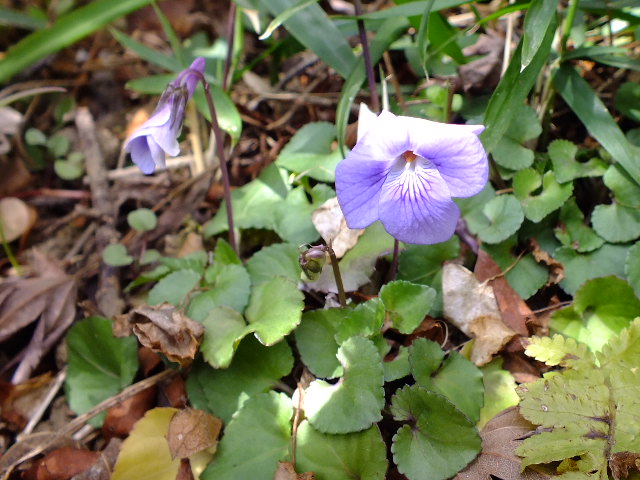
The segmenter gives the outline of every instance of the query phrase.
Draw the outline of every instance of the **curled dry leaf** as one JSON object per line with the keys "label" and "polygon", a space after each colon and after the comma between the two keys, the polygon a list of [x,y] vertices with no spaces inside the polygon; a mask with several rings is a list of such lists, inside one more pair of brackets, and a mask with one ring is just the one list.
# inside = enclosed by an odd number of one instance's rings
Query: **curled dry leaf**
{"label": "curled dry leaf", "polygon": [[631,472],[640,472],[640,453],[625,451],[611,454],[608,462],[615,480],[624,479],[628,478]]}
{"label": "curled dry leaf", "polygon": [[8,197],[0,199],[0,226],[4,237],[7,242],[11,242],[17,239],[30,230],[37,220],[37,214],[36,210],[18,198],[12,197]]}
{"label": "curled dry leaf", "polygon": [[156,352],[160,352],[172,361],[176,362],[183,366],[189,365],[194,358],[204,334],[204,329],[201,324],[190,319],[181,311],[169,304],[165,303],[158,306],[147,306],[134,309],[129,313],[129,322],[134,333],[142,344]]}
{"label": "curled dry leaf", "polygon": [[511,407],[490,420],[480,434],[482,441],[482,451],[475,461],[457,475],[453,480],[489,480],[496,478],[514,480],[543,480],[550,479],[551,475],[529,468],[521,472],[521,459],[515,454],[515,450],[522,441],[522,437],[536,428],[519,414],[517,407]]}
{"label": "curled dry leaf", "polygon": [[70,447],[64,447],[52,451],[37,462],[27,471],[24,477],[27,480],[66,480],[87,470],[93,466],[100,457],[100,453],[87,450]]}
{"label": "curled dry leaf", "polygon": [[274,480],[314,480],[317,478],[313,472],[307,472],[300,474],[296,473],[295,469],[292,463],[288,462],[278,462],[278,466],[274,475]]}
{"label": "curled dry leaf", "polygon": [[210,450],[216,445],[222,426],[222,420],[201,410],[188,408],[183,410],[179,410],[172,418],[169,424],[167,439],[172,458],[188,458],[204,450]]}
{"label": "curled dry leaf", "polygon": [[135,395],[122,401],[108,410],[102,427],[102,431],[106,438],[119,437],[126,437],[133,428],[136,422],[141,419],[148,410],[154,406],[156,400],[157,386],[153,386]]}
{"label": "curled dry leaf", "polygon": [[491,361],[493,355],[499,352],[510,339],[517,333],[503,323],[492,287],[485,283],[480,283],[472,272],[460,265],[454,264],[445,264],[442,283],[443,291],[444,316],[468,336],[476,339],[471,354],[471,359],[476,365],[481,366]]}
{"label": "curled dry leaf", "polygon": [[54,378],[49,371],[18,385],[6,384],[0,381],[0,412],[0,416],[8,425],[12,429],[16,431],[22,430],[35,410],[39,407],[43,399],[47,394]]}
{"label": "curled dry leaf", "polygon": [[74,320],[76,311],[76,283],[74,278],[68,275],[58,266],[43,254],[34,250],[29,266],[31,271],[36,272],[36,276],[26,278],[22,277],[8,280],[0,284],[0,342],[5,341],[18,331],[37,320],[39,320],[29,343],[16,357],[20,362],[12,378],[12,383],[21,383],[27,380],[41,359],[57,342]]}
{"label": "curled dry leaf", "polygon": [[564,279],[564,266],[559,262],[551,257],[547,252],[542,249],[536,240],[532,238],[530,241],[530,245],[532,249],[532,254],[536,262],[546,265],[549,270],[549,277],[546,285],[549,286],[557,284]]}
{"label": "curled dry leaf", "polygon": [[331,243],[337,258],[342,258],[343,255],[357,243],[358,238],[364,233],[364,229],[351,229],[347,227],[346,221],[338,203],[337,198],[333,198],[328,200],[312,213],[312,221],[316,229],[327,244]]}

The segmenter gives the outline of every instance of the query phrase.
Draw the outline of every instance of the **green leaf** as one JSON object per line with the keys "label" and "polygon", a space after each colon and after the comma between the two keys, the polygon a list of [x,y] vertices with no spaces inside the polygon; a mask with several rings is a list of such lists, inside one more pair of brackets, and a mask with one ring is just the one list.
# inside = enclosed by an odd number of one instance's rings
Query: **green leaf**
{"label": "green leaf", "polygon": [[44,17],[44,12],[38,11],[30,11],[29,13],[25,13],[5,7],[0,7],[0,25],[10,26],[32,30],[44,29],[47,25],[46,17],[41,19],[38,13],[42,13]]}
{"label": "green leaf", "polygon": [[127,217],[127,221],[130,227],[140,232],[144,232],[152,230],[157,227],[157,218],[154,212],[147,208],[139,208],[129,213]]}
{"label": "green leaf", "polygon": [[574,338],[566,338],[561,335],[553,335],[553,337],[540,337],[534,336],[529,339],[529,343],[525,350],[525,354],[533,358],[550,366],[555,366],[559,365],[563,367],[593,366],[595,358],[593,353],[589,349],[587,345],[583,343],[577,343]]}
{"label": "green leaf", "polygon": [[[284,183],[279,171],[274,164],[264,169],[258,178],[232,192],[232,203],[235,227],[240,229],[255,228],[264,228],[274,230],[275,220],[274,214],[276,206],[286,197],[287,187]],[[226,207],[223,203],[213,219],[204,226],[204,233],[206,237],[216,235],[228,229],[226,213]]]}
{"label": "green leaf", "polygon": [[289,445],[291,441],[291,426],[290,422],[293,412],[290,398],[284,393],[269,392],[257,395],[247,400],[239,412],[228,424],[214,459],[200,477],[203,480],[272,479],[279,461],[289,461]]}
{"label": "green leaf", "polygon": [[314,3],[317,3],[318,0],[303,0],[294,6],[284,11],[271,21],[265,30],[263,34],[259,36],[259,40],[265,40],[270,37],[275,30],[280,26],[281,26],[284,21],[288,19],[300,10],[305,8]]}
{"label": "green leaf", "polygon": [[247,336],[240,343],[228,369],[217,370],[202,362],[196,362],[187,380],[187,388],[188,396],[194,407],[205,410],[223,419],[225,423],[229,422],[235,411],[241,407],[247,399],[256,394],[270,390],[280,379],[290,373],[294,362],[291,350],[285,341],[269,347],[264,347],[254,336]]}
{"label": "green leaf", "polygon": [[581,284],[590,279],[602,276],[611,275],[624,276],[624,263],[627,253],[628,246],[605,244],[601,248],[588,253],[582,254],[577,252],[571,248],[565,247],[559,248],[554,254],[554,259],[560,262],[564,267],[565,278],[559,283],[564,291],[572,295],[576,293]]}
{"label": "green leaf", "polygon": [[480,367],[483,375],[484,395],[483,407],[480,412],[480,419],[477,425],[480,430],[485,425],[500,412],[519,403],[519,397],[516,392],[516,383],[512,374],[508,371],[502,368],[502,358],[498,357],[482,367]]}
{"label": "green leaf", "polygon": [[515,115],[516,121],[510,124],[506,132],[492,152],[493,159],[500,165],[511,170],[520,170],[531,166],[534,159],[534,154],[532,150],[521,145],[527,141],[538,137],[542,131],[542,127],[535,111],[527,105],[522,104],[519,108]]}
{"label": "green leaf", "polygon": [[606,205],[597,205],[592,213],[591,220],[595,232],[607,241],[611,243],[620,243],[632,241],[640,237],[640,210],[623,206],[616,203]]}
{"label": "green leaf", "polygon": [[431,480],[444,480],[454,475],[474,459],[481,449],[481,440],[472,423],[443,396],[415,385],[405,387],[397,391],[392,399],[391,412],[395,420],[410,423],[402,426],[394,436],[391,450],[399,471],[412,480],[427,478]]}
{"label": "green leaf", "polygon": [[560,214],[560,225],[554,229],[555,237],[561,242],[563,246],[570,247],[581,253],[590,252],[599,248],[603,245],[604,239],[599,236],[589,227],[584,222],[584,216],[577,205],[575,199],[572,197],[562,206]]}
{"label": "green leaf", "polygon": [[[513,183],[514,194],[520,200],[525,216],[532,221],[536,223],[540,221],[549,214],[563,205],[566,200],[570,197],[573,191],[573,183],[559,184],[555,178],[555,174],[551,171],[547,172],[541,177],[539,173],[532,169],[527,169],[518,172],[514,178]],[[536,196],[531,194],[542,186],[542,192]]]}
{"label": "green leaf", "polygon": [[539,47],[526,68],[521,71],[522,59],[522,46],[524,39],[520,43],[513,56],[505,73],[490,100],[485,113],[484,122],[487,128],[480,137],[487,152],[491,152],[496,146],[514,120],[516,114],[528,95],[548,57],[552,41],[556,32],[557,22],[554,18],[547,27]]}
{"label": "green leaf", "polygon": [[558,139],[550,143],[548,147],[548,153],[553,165],[553,170],[559,183],[563,183],[571,181],[577,178],[588,177],[600,177],[606,172],[608,164],[600,158],[592,158],[585,162],[579,162],[575,159],[578,147],[568,140]]}
{"label": "green leaf", "polygon": [[384,307],[390,315],[390,319],[394,326],[400,333],[409,334],[413,332],[420,324],[430,310],[436,295],[435,290],[427,286],[416,284],[401,280],[397,280],[385,284],[380,291],[380,297],[384,303]]}
{"label": "green leaf", "polygon": [[335,338],[337,330],[345,320],[350,311],[339,308],[330,308],[304,312],[300,325],[296,328],[295,333],[296,344],[302,360],[307,367],[316,377],[327,378],[335,378],[343,375],[343,370],[336,356],[339,346]]}
{"label": "green leaf", "polygon": [[630,179],[628,175],[617,165],[611,165],[604,175],[603,180],[606,186],[614,193],[616,201],[625,206],[637,208],[640,208],[640,187]]}
{"label": "green leaf", "polygon": [[116,2],[109,0],[96,0],[57,19],[55,23],[50,27],[34,32],[12,46],[0,61],[0,84],[4,83],[14,75],[41,59],[71,44],[101,28],[110,22],[150,3],[152,0],[124,0]]}
{"label": "green leaf", "polygon": [[[132,383],[138,367],[137,344],[135,337],[115,338],[112,333],[112,321],[101,317],[90,317],[74,324],[70,329],[66,338],[68,361],[65,389],[67,399],[72,410],[79,415],[85,413],[98,404],[118,393]],[[88,421],[93,427],[100,427],[106,414],[101,414]]]}
{"label": "green leaf", "polygon": [[380,298],[373,298],[356,306],[351,310],[342,310],[346,318],[337,324],[335,338],[338,344],[342,344],[351,337],[355,335],[361,335],[369,338],[379,334],[385,319],[385,306]]}
{"label": "green leaf", "polygon": [[130,265],[133,261],[133,257],[129,255],[125,246],[116,242],[115,244],[111,244],[106,247],[103,252],[103,259],[104,263],[113,267],[117,267]]}
{"label": "green leaf", "polygon": [[427,390],[435,392],[444,396],[459,410],[475,423],[479,420],[480,409],[482,406],[484,390],[482,380],[482,373],[474,364],[456,352],[452,352],[443,360],[444,354],[440,349],[439,345],[426,339],[418,338],[409,349],[409,357],[412,373],[418,384]]}
{"label": "green leaf", "polygon": [[528,66],[543,43],[545,33],[553,19],[558,5],[556,0],[533,0],[527,12],[524,22],[524,32],[522,54],[520,69],[523,70]]}
{"label": "green leaf", "polygon": [[181,304],[186,298],[189,293],[197,286],[201,278],[201,274],[192,270],[186,269],[173,272],[161,279],[149,292],[148,301],[149,305],[158,305],[164,302],[177,306]]}
{"label": "green leaf", "polygon": [[313,187],[313,190],[317,197],[311,204],[308,199],[304,188],[300,186],[290,191],[285,200],[276,206],[275,217],[275,232],[285,241],[297,245],[311,244],[318,240],[320,236],[311,219],[312,212],[328,199],[335,197],[335,193],[330,187],[320,184]]}
{"label": "green leaf", "polygon": [[332,385],[322,380],[316,380],[307,388],[305,396],[305,415],[314,427],[323,433],[349,433],[366,429],[382,418],[381,411],[384,405],[384,375],[380,356],[372,341],[363,337],[355,336],[345,341],[339,349],[337,356],[345,371],[344,376],[338,384]]}
{"label": "green leaf", "polygon": [[625,266],[625,273],[628,279],[629,284],[631,285],[637,297],[640,297],[640,242],[637,242],[629,248],[626,259]]}
{"label": "green leaf", "polygon": [[201,322],[205,319],[214,308],[221,306],[227,306],[239,312],[243,312],[249,300],[251,284],[249,275],[244,267],[240,265],[233,264],[221,267],[213,285],[206,290],[195,294],[191,299],[187,311],[187,315],[194,320]]}
{"label": "green leaf", "polygon": [[219,306],[210,311],[208,316],[201,322],[205,328],[205,334],[200,349],[204,358],[209,364],[215,368],[228,368],[235,352],[242,339],[250,332],[245,321],[240,313],[233,309],[225,306]]}
{"label": "green leaf", "polygon": [[300,278],[302,271],[298,261],[299,251],[297,247],[292,244],[282,243],[276,244],[263,248],[249,259],[246,266],[251,278],[252,285],[256,286],[261,284],[270,280],[275,276],[280,276],[288,279],[296,283]]}
{"label": "green leaf", "polygon": [[517,232],[524,220],[524,214],[519,201],[513,195],[507,194],[494,197],[482,207],[482,216],[478,215],[471,216],[467,219],[470,230],[476,232],[480,239],[484,242],[493,244],[502,242],[512,235]]}
{"label": "green leaf", "polygon": [[557,70],[553,80],[554,85],[565,101],[586,127],[591,135],[598,141],[625,170],[633,179],[636,183],[640,183],[640,166],[637,161],[640,149],[631,144],[626,138],[597,94],[572,66],[564,65]]}
{"label": "green leaf", "polygon": [[59,133],[52,136],[47,140],[46,145],[50,152],[57,158],[65,156],[69,151],[70,145],[70,141],[68,137]]}
{"label": "green leaf", "polygon": [[84,173],[84,165],[76,163],[66,160],[56,160],[54,163],[54,169],[56,173],[61,179],[66,180],[75,180],[81,177]]}
{"label": "green leaf", "polygon": [[379,430],[375,425],[364,431],[340,435],[332,435],[319,432],[311,426],[309,422],[305,420],[298,427],[296,439],[296,464],[298,471],[315,473],[318,479],[345,480],[357,479],[362,480],[384,480],[387,469],[386,448]]}
{"label": "green leaf", "polygon": [[569,336],[585,344],[594,351],[599,351],[606,342],[612,337],[628,326],[635,317],[640,316],[640,301],[635,295],[633,290],[626,281],[615,276],[609,276],[590,280],[583,284],[575,294],[574,303],[570,306],[554,312],[552,316],[551,327],[553,331]]}
{"label": "green leaf", "polygon": [[616,109],[621,113],[632,120],[640,123],[640,84],[633,82],[626,82],[619,86],[615,94],[614,100]]}
{"label": "green leaf", "polygon": [[204,273],[204,281],[209,284],[214,284],[217,276],[224,267],[230,265],[242,265],[242,262],[235,251],[233,249],[228,242],[221,238],[217,240],[213,255],[213,264],[206,269]]}
{"label": "green leaf", "polygon": [[[218,123],[221,129],[230,135],[233,144],[236,144],[242,131],[242,121],[239,112],[234,103],[226,92],[219,86],[209,81],[209,86],[212,98],[215,106]],[[210,112],[203,88],[197,88],[194,94],[193,99],[200,113],[210,122],[211,118]]]}
{"label": "green leaf", "polygon": [[110,32],[120,44],[137,55],[144,60],[161,68],[173,72],[177,72],[181,70],[182,66],[175,56],[169,56],[136,40],[132,38],[124,33],[112,28]]}
{"label": "green leaf", "polygon": [[[301,10],[297,11],[294,15],[285,20],[284,24],[289,32],[303,45],[317,55],[328,65],[338,72],[342,77],[346,77],[352,69],[356,60],[349,45],[342,34],[320,6],[316,4],[312,4]],[[266,9],[275,16],[282,15],[286,11],[296,7],[296,2],[292,0],[259,0],[262,7]]]}
{"label": "green leaf", "polygon": [[275,277],[252,288],[251,297],[246,312],[246,317],[257,338],[265,345],[272,345],[288,334],[300,323],[302,311],[304,307],[304,296],[294,283],[284,277]]}
{"label": "green leaf", "polygon": [[45,146],[47,142],[47,138],[45,134],[41,131],[37,129],[32,127],[33,128],[28,128],[25,132],[24,137],[26,145],[34,146],[38,145],[41,146]]}

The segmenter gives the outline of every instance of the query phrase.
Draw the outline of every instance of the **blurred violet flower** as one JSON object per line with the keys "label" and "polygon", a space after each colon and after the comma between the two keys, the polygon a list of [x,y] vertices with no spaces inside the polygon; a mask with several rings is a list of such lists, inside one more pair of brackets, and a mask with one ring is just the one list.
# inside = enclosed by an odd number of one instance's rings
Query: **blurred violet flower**
{"label": "blurred violet flower", "polygon": [[129,137],[125,146],[125,150],[130,153],[133,161],[144,174],[151,174],[158,167],[165,168],[165,153],[176,157],[179,153],[179,146],[177,140],[181,130],[186,103],[192,96],[198,83],[204,74],[205,64],[204,58],[199,57],[186,69],[179,73],[176,79],[170,83],[163,93],[155,110],[146,122]]}
{"label": "blurred violet flower", "polygon": [[366,106],[359,119],[358,142],[336,169],[336,190],[339,203],[350,228],[363,228],[379,220],[390,235],[402,242],[416,244],[431,244],[446,241],[453,235],[461,212],[451,197],[470,197],[480,192],[488,181],[488,159],[478,136],[485,128],[481,125],[458,125],[438,123],[422,119],[395,115],[386,110],[376,117]]}

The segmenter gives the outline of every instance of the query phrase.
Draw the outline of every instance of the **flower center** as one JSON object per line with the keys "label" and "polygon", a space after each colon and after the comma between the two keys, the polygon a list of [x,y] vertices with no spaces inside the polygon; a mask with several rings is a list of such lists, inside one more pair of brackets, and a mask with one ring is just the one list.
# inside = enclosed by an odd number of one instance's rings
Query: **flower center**
{"label": "flower center", "polygon": [[407,163],[411,163],[412,162],[416,159],[417,155],[411,151],[405,151],[402,155]]}

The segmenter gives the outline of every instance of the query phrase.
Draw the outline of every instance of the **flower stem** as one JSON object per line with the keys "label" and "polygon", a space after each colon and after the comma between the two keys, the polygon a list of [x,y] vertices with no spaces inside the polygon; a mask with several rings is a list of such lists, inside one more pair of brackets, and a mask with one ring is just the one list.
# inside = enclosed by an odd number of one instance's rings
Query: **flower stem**
{"label": "flower stem", "polygon": [[339,302],[342,307],[346,307],[347,305],[345,292],[337,258],[331,244],[330,244],[325,248],[329,254],[336,284],[338,292]]}
{"label": "flower stem", "polygon": [[392,281],[396,279],[398,267],[399,247],[399,240],[394,238],[394,245],[392,261],[389,272],[388,277],[388,281]]}
{"label": "flower stem", "polygon": [[215,106],[211,94],[209,84],[202,78],[205,94],[210,112],[211,118],[211,127],[214,134],[223,184],[224,198],[226,205],[227,218],[229,230],[229,242],[236,253],[239,254],[239,248],[236,242],[231,196],[231,190],[226,158],[224,149],[222,132],[218,122]]}
{"label": "flower stem", "polygon": [[[362,47],[365,66],[371,97],[371,109],[377,113],[380,111],[380,106],[375,79],[371,58],[365,25],[362,19],[358,18],[357,23],[359,32],[360,40]],[[355,0],[355,13],[358,17],[362,14],[361,1],[359,0]]]}

